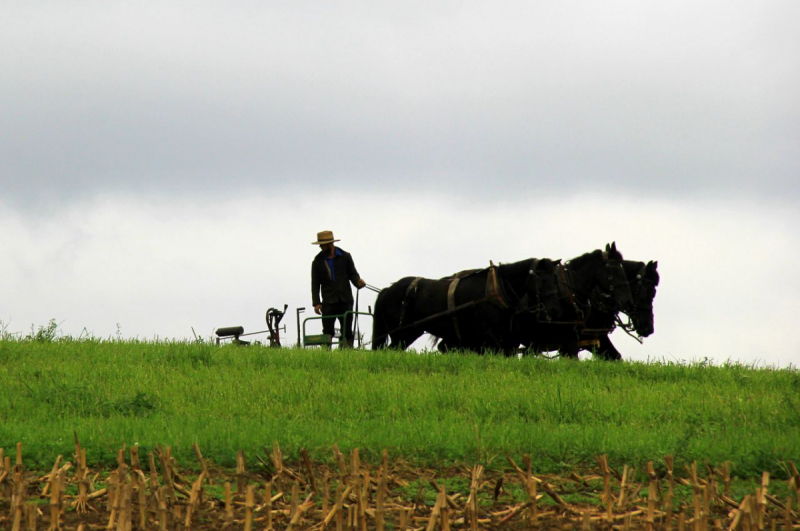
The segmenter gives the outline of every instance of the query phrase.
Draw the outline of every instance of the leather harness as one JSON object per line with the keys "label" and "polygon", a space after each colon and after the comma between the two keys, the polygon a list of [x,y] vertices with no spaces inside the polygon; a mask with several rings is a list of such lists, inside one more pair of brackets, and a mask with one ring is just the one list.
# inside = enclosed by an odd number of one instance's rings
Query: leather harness
{"label": "leather harness", "polygon": [[497,272],[497,267],[490,260],[490,266],[487,275],[487,280],[485,297],[489,302],[493,303],[502,309],[509,309],[510,307],[506,299],[503,295],[498,279]]}
{"label": "leather harness", "polygon": [[[502,309],[509,309],[510,305],[504,296],[502,290],[497,273],[497,267],[490,260],[490,267],[488,268],[484,301],[490,302]],[[455,296],[458,285],[461,279],[479,271],[480,270],[472,270],[463,275],[457,275],[449,282],[447,293],[447,313],[452,314],[453,327],[458,341],[462,340],[457,318],[457,306],[455,300]],[[418,284],[422,277],[415,277],[407,288],[401,309],[400,319],[398,324],[403,327],[407,307],[410,302],[410,295],[416,291]]]}
{"label": "leather harness", "polygon": [[448,288],[447,299],[447,307],[448,311],[452,312],[452,320],[454,329],[457,337],[460,342],[462,339],[455,310],[455,292],[458,285],[461,279],[458,277],[451,281]]}
{"label": "leather harness", "polygon": [[415,277],[409,285],[407,289],[402,303],[400,317],[398,324],[402,327],[407,305],[409,300],[409,296],[412,292],[416,290],[417,285],[422,278],[423,277]]}

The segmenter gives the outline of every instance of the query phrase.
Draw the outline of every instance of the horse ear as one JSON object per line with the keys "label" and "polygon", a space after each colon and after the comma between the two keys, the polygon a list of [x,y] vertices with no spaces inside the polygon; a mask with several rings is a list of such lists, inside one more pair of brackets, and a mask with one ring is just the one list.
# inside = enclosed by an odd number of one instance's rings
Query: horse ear
{"label": "horse ear", "polygon": [[617,252],[616,244],[614,240],[611,245],[611,249],[613,252]]}
{"label": "horse ear", "polygon": [[646,265],[646,269],[650,276],[654,278],[654,285],[658,285],[660,281],[660,276],[657,270],[658,261],[651,261]]}

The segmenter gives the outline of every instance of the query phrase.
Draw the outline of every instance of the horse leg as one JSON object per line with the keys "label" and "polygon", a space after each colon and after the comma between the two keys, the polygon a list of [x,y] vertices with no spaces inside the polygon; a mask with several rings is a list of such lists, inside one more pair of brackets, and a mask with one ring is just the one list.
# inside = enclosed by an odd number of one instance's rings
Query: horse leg
{"label": "horse leg", "polygon": [[600,344],[597,349],[596,353],[600,358],[605,360],[614,361],[620,360],[623,358],[619,352],[614,346],[610,340],[609,336],[606,334],[600,338]]}
{"label": "horse leg", "polygon": [[[374,312],[372,346],[373,350],[384,348],[397,348],[396,330],[401,327],[406,304],[406,294],[408,287],[413,281],[413,277],[407,277],[393,284],[381,292],[376,299]],[[391,339],[392,346],[388,346]]]}
{"label": "horse leg", "polygon": [[507,357],[517,357],[520,351],[519,347],[521,343],[520,338],[515,334],[511,334],[505,338],[502,342],[502,348],[503,354]]}
{"label": "horse leg", "polygon": [[560,356],[573,359],[578,359],[578,355],[579,349],[577,336],[573,337],[571,334],[570,337],[563,342],[559,350]]}
{"label": "horse leg", "polygon": [[422,331],[414,329],[410,329],[398,333],[390,334],[391,343],[388,347],[399,350],[405,350],[424,333]]}
{"label": "horse leg", "polygon": [[376,313],[374,329],[373,328],[372,350],[377,350],[385,348],[396,348],[394,336],[390,331],[397,328],[399,323],[399,319],[381,314],[379,315]]}
{"label": "horse leg", "polygon": [[477,347],[471,343],[467,343],[451,338],[450,340],[443,338],[438,342],[437,348],[440,353],[447,353],[455,350],[464,351],[470,351],[482,353],[480,346]]}
{"label": "horse leg", "polygon": [[523,350],[523,355],[525,356],[530,355],[534,355],[538,354],[532,342],[526,341],[525,341],[521,343],[521,346]]}
{"label": "horse leg", "polygon": [[390,299],[392,288],[388,288],[378,296],[375,305],[373,324],[372,349],[377,350],[385,348],[389,348],[390,332],[399,327],[399,312],[392,305]]}
{"label": "horse leg", "polygon": [[515,343],[513,344],[507,344],[505,347],[505,353],[506,357],[520,357],[521,353],[522,353],[526,350],[522,348],[520,343]]}

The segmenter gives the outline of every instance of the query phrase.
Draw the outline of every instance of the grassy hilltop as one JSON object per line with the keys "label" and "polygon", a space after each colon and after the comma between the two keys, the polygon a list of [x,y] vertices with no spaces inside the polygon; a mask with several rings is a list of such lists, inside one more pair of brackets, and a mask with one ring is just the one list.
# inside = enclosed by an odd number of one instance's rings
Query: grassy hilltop
{"label": "grassy hilltop", "polygon": [[635,464],[674,455],[678,465],[695,460],[715,464],[728,460],[739,477],[768,471],[781,477],[785,460],[800,461],[800,373],[796,370],[755,369],[737,365],[721,366],[594,362],[447,354],[279,349],[170,342],[107,341],[90,340],[30,341],[0,340],[0,445],[7,453],[21,440],[26,461],[48,470],[57,454],[71,455],[75,431],[93,464],[113,462],[117,448],[139,444],[143,453],[156,445],[170,445],[178,461],[193,462],[192,443],[197,442],[205,456],[222,465],[231,465],[240,449],[252,460],[277,440],[289,460],[305,447],[313,459],[329,460],[334,442],[345,452],[357,446],[365,459],[377,459],[384,447],[391,456],[422,464],[488,463],[528,453],[539,472],[592,464],[596,455],[607,453],[611,462]]}

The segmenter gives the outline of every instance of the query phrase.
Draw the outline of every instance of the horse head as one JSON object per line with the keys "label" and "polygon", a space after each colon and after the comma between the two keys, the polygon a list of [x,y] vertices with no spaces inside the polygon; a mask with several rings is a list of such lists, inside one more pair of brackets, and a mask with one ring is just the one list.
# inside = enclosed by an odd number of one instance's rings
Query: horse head
{"label": "horse head", "polygon": [[660,278],[657,268],[658,262],[651,261],[646,264],[642,262],[629,262],[625,262],[628,280],[632,288],[633,308],[629,315],[635,331],[639,336],[644,337],[651,335],[654,331],[653,301],[655,297]]}
{"label": "horse head", "polygon": [[611,245],[607,244],[605,250],[602,254],[603,264],[595,280],[596,282],[594,291],[599,295],[599,304],[613,312],[626,311],[631,311],[634,304],[630,286],[622,264],[623,258],[621,253],[617,249],[614,241]]}
{"label": "horse head", "polygon": [[561,302],[560,304],[558,281],[556,274],[556,267],[561,264],[561,260],[553,260],[545,258],[536,261],[535,267],[529,271],[530,278],[529,285],[527,292],[529,299],[537,301],[536,309],[537,313],[542,314],[543,318],[548,321],[560,314]]}

